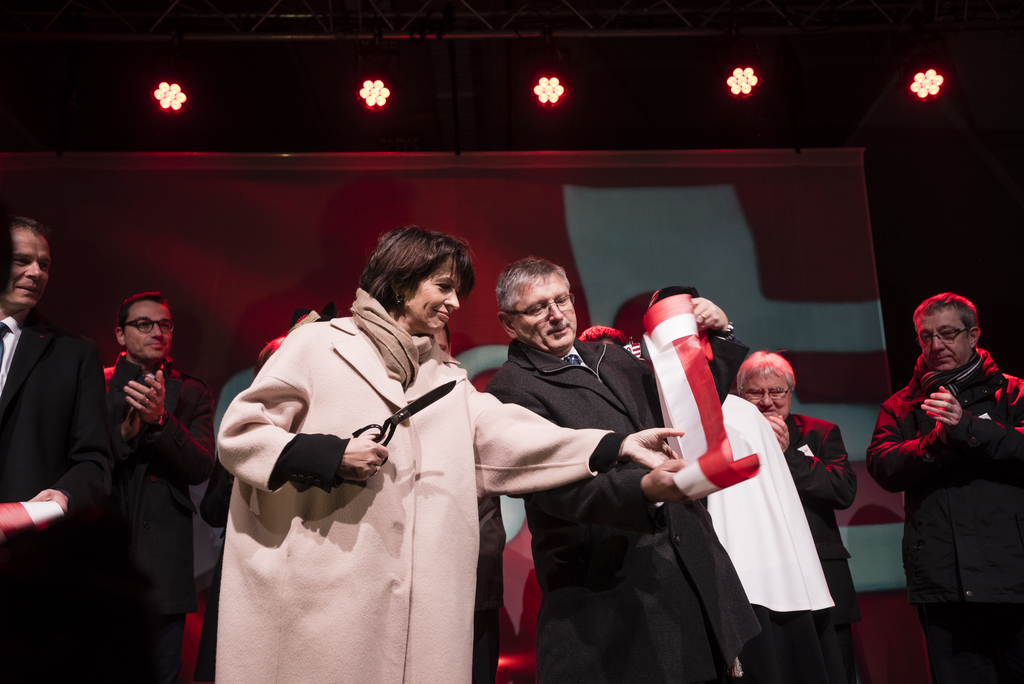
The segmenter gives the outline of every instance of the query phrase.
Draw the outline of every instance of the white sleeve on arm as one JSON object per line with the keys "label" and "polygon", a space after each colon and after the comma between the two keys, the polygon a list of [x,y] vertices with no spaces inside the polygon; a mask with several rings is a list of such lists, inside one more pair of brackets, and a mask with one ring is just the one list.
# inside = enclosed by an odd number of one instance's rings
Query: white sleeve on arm
{"label": "white sleeve on arm", "polygon": [[596,475],[590,468],[590,458],[605,436],[613,433],[601,430],[573,430],[559,427],[523,407],[502,403],[492,395],[481,393],[470,387],[468,400],[474,433],[479,496],[492,496],[500,494],[518,494],[548,489]]}
{"label": "white sleeve on arm", "polygon": [[266,491],[270,490],[269,482],[275,466],[285,447],[295,436],[296,425],[308,409],[309,397],[302,389],[270,375],[261,374],[252,387],[239,394],[230,404],[223,418],[218,439],[219,456],[224,467],[241,481]]}

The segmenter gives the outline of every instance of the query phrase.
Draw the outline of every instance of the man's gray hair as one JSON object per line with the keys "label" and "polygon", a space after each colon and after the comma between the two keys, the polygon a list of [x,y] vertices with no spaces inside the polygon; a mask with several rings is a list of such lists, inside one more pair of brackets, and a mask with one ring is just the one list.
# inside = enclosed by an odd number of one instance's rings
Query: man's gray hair
{"label": "man's gray hair", "polygon": [[496,283],[496,294],[499,310],[511,314],[515,309],[520,293],[524,287],[537,283],[554,273],[558,275],[568,289],[570,285],[564,268],[545,259],[530,256],[512,263],[503,270]]}
{"label": "man's gray hair", "polygon": [[741,393],[746,389],[748,381],[757,378],[765,378],[771,375],[779,375],[785,377],[789,389],[795,388],[795,376],[791,364],[783,357],[776,353],[765,351],[757,351],[750,355],[742,364],[737,374],[737,387]]}
{"label": "man's gray hair", "polygon": [[975,305],[967,298],[957,294],[948,292],[936,295],[923,301],[914,312],[913,319],[916,329],[921,319],[926,316],[948,308],[954,311],[965,327],[970,328],[976,327],[978,318]]}

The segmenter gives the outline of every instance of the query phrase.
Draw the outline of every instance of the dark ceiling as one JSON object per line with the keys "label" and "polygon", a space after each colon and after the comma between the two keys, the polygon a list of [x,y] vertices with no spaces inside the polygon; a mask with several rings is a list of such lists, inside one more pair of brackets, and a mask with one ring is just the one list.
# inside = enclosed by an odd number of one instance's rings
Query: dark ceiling
{"label": "dark ceiling", "polygon": [[[798,7],[774,0],[657,0],[537,0],[509,2],[420,0],[112,2],[25,1],[0,4],[0,149],[11,151],[413,151],[844,146],[879,100],[909,79],[908,69],[926,63],[946,70],[948,96],[968,111],[1008,97],[1020,106],[1020,87],[974,71],[976,63],[1011,68],[1021,57],[1020,0],[881,2],[874,0],[814,0]],[[368,112],[356,98],[357,65],[384,58],[393,75],[391,104],[382,112]],[[541,109],[531,98],[530,74],[552,51],[563,60],[568,94],[557,108]],[[738,60],[755,65],[763,76],[754,96],[740,102],[728,96],[724,81]],[[160,112],[149,95],[160,80],[180,80],[190,99],[179,114]],[[963,79],[978,79],[968,94]]]}
{"label": "dark ceiling", "polygon": [[[1024,249],[1024,40],[1021,0],[814,0],[798,5],[775,0],[465,0],[229,1],[0,0],[0,152],[332,152],[863,147],[881,301],[894,386],[904,385],[916,354],[909,318],[917,302],[941,290],[959,291],[977,301],[986,332],[982,342],[1010,372],[1024,372],[1016,341],[1024,331],[1010,271]],[[395,81],[392,103],[382,112],[367,111],[356,98],[357,62],[375,48],[386,50]],[[552,48],[569,63],[564,104],[545,110],[532,102],[529,75]],[[764,78],[752,97],[738,102],[726,94],[725,79],[737,55],[758,65]],[[927,63],[945,71],[944,94],[933,102],[914,102],[906,91],[912,69]],[[150,95],[160,80],[174,77],[187,89],[189,106],[176,116],[159,111]]]}

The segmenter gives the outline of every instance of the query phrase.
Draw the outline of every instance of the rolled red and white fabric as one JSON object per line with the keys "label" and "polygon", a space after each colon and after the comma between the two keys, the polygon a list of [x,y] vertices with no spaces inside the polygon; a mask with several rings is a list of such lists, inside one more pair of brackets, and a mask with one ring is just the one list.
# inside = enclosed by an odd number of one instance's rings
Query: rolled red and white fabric
{"label": "rolled red and white fabric", "polygon": [[676,485],[690,498],[700,498],[747,480],[758,473],[760,459],[741,434],[730,431],[724,422],[718,393],[708,365],[708,354],[701,342],[692,306],[691,295],[677,294],[658,301],[648,309],[643,322],[647,333],[644,338],[656,373],[665,425],[685,430],[684,437],[669,439],[674,449],[692,464],[673,475]]}
{"label": "rolled red and white fabric", "polygon": [[22,502],[0,503],[0,542],[4,541],[17,531],[27,528],[38,527],[49,521],[62,517],[64,513],[59,504],[51,501],[43,502]]}
{"label": "rolled red and white fabric", "polygon": [[655,303],[645,316],[646,342],[656,372],[666,425],[686,430],[687,434],[672,446],[692,463],[674,475],[677,486],[692,498],[708,496],[707,507],[719,539],[731,559],[750,602],[780,612],[823,609],[833,605],[795,485],[772,428],[753,404],[733,395],[721,404],[699,337],[689,295],[678,294]]}

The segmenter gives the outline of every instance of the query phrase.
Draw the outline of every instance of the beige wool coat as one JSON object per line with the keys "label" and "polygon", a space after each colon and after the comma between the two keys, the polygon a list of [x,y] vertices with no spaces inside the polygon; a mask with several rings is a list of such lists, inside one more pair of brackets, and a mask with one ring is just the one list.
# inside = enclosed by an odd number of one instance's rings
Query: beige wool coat
{"label": "beige wool coat", "polygon": [[[478,497],[546,489],[591,476],[588,460],[606,431],[561,429],[527,410],[476,391],[452,359],[435,347],[409,391],[388,377],[380,353],[349,317],[303,326],[292,333],[249,388],[234,400],[224,416],[219,437],[220,460],[236,477],[227,527],[220,605],[216,678],[219,684],[277,682],[425,683],[470,683],[476,560],[478,553]],[[296,433],[325,433],[347,438],[361,426],[379,423],[411,401],[451,379],[458,382],[452,392],[399,426],[389,446],[389,460],[365,487],[346,483],[328,493],[316,487],[300,492],[290,482],[271,492],[267,484],[279,455]]]}

